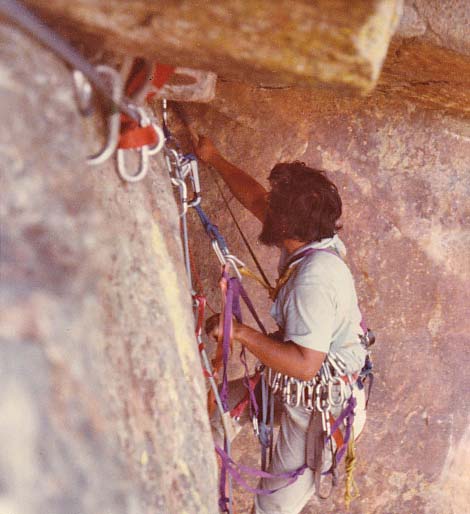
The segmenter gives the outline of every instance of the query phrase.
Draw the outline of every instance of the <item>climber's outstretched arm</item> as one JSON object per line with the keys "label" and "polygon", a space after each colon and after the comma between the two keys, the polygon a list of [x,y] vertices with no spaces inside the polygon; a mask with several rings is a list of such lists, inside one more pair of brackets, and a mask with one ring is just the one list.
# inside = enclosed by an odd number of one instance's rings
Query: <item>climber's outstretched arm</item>
{"label": "climber's outstretched arm", "polygon": [[203,161],[213,166],[226,183],[237,200],[262,222],[264,222],[268,200],[268,191],[247,173],[232,164],[222,157],[210,139],[203,136],[199,136],[198,140],[194,142],[195,151],[198,157]]}
{"label": "climber's outstretched arm", "polygon": [[[244,346],[264,364],[274,370],[301,380],[311,380],[319,370],[326,356],[326,353],[307,348],[299,345],[292,341],[281,342],[250,327],[233,320],[232,325],[232,338],[240,343]],[[215,314],[206,320],[206,331],[209,336],[215,340],[219,340],[220,318],[220,314]]]}

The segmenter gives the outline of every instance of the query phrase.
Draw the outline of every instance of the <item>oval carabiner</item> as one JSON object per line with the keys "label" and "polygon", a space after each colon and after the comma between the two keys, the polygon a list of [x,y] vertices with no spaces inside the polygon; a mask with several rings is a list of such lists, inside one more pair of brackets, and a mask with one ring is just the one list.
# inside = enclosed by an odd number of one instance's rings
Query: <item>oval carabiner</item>
{"label": "oval carabiner", "polygon": [[92,98],[93,92],[91,84],[85,76],[80,70],[74,69],[72,73],[73,84],[78,108],[82,116],[89,116],[92,112]]}
{"label": "oval carabiner", "polygon": [[[113,155],[117,148],[119,140],[121,117],[120,112],[113,107],[113,112],[108,117],[107,127],[108,129],[107,140],[105,146],[98,152],[87,157],[87,163],[91,165],[99,165],[103,163]],[[112,92],[112,99],[115,104],[119,104],[123,94],[123,86],[122,79],[119,73],[111,67],[104,65],[100,65],[96,67],[97,72],[104,76],[109,78],[111,82]]]}
{"label": "oval carabiner", "polygon": [[311,381],[304,382],[304,386],[302,400],[303,407],[308,411],[313,411],[314,407],[314,394],[315,386],[312,379]]}
{"label": "oval carabiner", "polygon": [[186,215],[188,209],[187,192],[187,187],[185,182],[181,179],[172,177],[171,180],[172,184],[179,187],[180,196],[182,205],[183,208],[181,213],[179,213],[179,216],[182,217]]}
{"label": "oval carabiner", "polygon": [[[149,168],[149,145],[144,145],[138,149],[139,155],[139,167],[136,173],[132,174],[128,173],[125,160],[125,152],[130,150],[119,148],[117,150],[117,167],[120,177],[127,182],[137,182],[145,178]],[[136,110],[140,117],[140,126],[145,127],[149,125],[150,121],[144,110],[138,106]]]}
{"label": "oval carabiner", "polygon": [[180,165],[179,158],[179,154],[177,150],[169,147],[168,144],[165,144],[165,160],[170,176],[174,176],[178,178],[181,178],[178,171]]}
{"label": "oval carabiner", "polygon": [[235,273],[236,276],[241,283],[242,279],[242,276],[239,269],[237,265],[237,260],[231,255],[227,255],[226,257],[225,255],[226,262],[231,265],[232,268]]}
{"label": "oval carabiner", "polygon": [[154,145],[149,147],[148,150],[149,155],[153,156],[154,155],[158,154],[162,149],[165,143],[165,137],[162,128],[155,122],[151,122],[152,126],[156,133],[158,137],[158,142]]}
{"label": "oval carabiner", "polygon": [[334,408],[340,407],[343,403],[345,398],[345,388],[346,386],[344,382],[340,377],[337,376],[332,378],[328,384],[328,400],[331,407]]}

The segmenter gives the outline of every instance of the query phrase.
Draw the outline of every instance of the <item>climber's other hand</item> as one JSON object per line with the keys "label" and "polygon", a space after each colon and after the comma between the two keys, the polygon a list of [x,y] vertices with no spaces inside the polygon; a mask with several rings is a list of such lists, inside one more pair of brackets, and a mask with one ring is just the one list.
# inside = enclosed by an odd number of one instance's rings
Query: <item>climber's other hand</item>
{"label": "climber's other hand", "polygon": [[219,331],[220,319],[220,313],[219,315],[218,313],[211,316],[206,320],[205,327],[206,334],[211,338],[217,341],[219,339],[220,329]]}

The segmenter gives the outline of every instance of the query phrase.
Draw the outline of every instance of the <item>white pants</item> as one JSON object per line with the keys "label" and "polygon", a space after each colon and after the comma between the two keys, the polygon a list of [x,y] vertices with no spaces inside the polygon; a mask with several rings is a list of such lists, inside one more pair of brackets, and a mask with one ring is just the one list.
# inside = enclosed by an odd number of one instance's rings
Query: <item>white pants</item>
{"label": "white pants", "polygon": [[[310,413],[301,408],[285,407],[281,421],[280,430],[273,454],[273,458],[268,470],[271,474],[279,474],[293,471],[305,464],[306,436],[310,418]],[[255,514],[298,514],[312,496],[314,492],[314,478],[313,473],[310,469],[306,469],[293,484],[270,495],[256,495],[255,500]],[[359,435],[364,426],[366,418],[364,389],[360,390],[356,385],[353,389],[353,394],[358,402],[355,411],[354,429],[355,437]],[[286,479],[262,479],[258,487],[265,489],[275,489],[281,487],[286,483]],[[333,416],[337,417],[340,412],[332,412]]]}

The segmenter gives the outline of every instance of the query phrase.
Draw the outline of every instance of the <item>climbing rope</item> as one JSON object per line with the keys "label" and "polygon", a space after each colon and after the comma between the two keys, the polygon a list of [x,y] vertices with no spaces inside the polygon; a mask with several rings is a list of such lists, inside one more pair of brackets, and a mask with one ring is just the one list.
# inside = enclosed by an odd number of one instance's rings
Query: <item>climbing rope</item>
{"label": "climbing rope", "polygon": [[245,267],[240,270],[244,275],[256,280],[261,285],[269,291],[273,289],[257,257],[241,227],[220,185],[218,180],[217,180],[212,173],[212,178],[216,185],[227,209],[248,251],[260,273],[260,277]]}
{"label": "climbing rope", "polygon": [[[100,151],[87,157],[87,163],[91,165],[102,164],[116,153],[117,170],[122,180],[129,182],[138,182],[146,176],[149,166],[149,157],[160,152],[163,148],[165,137],[155,118],[141,107],[134,105],[124,93],[120,74],[109,66],[103,65],[94,66],[88,61],[58,34],[48,27],[20,2],[13,0],[3,0],[0,4],[0,14],[5,16],[50,49],[72,68],[72,74],[79,110],[84,116],[92,113],[92,86],[101,93],[108,103],[107,138],[106,143]],[[137,170],[133,172],[127,171],[126,154],[128,150],[139,151],[139,164]],[[126,91],[128,95],[133,93],[133,86]],[[153,81],[153,85],[161,83]]]}
{"label": "climbing rope", "polygon": [[78,52],[58,34],[48,27],[36,16],[21,3],[15,0],[3,0],[0,4],[0,12],[24,30],[29,33],[59,56],[74,69],[81,71],[84,76],[106,97],[111,104],[114,110],[121,111],[138,122],[140,121],[138,115],[125,98],[115,99],[110,93],[109,88],[98,70],[92,65]]}

